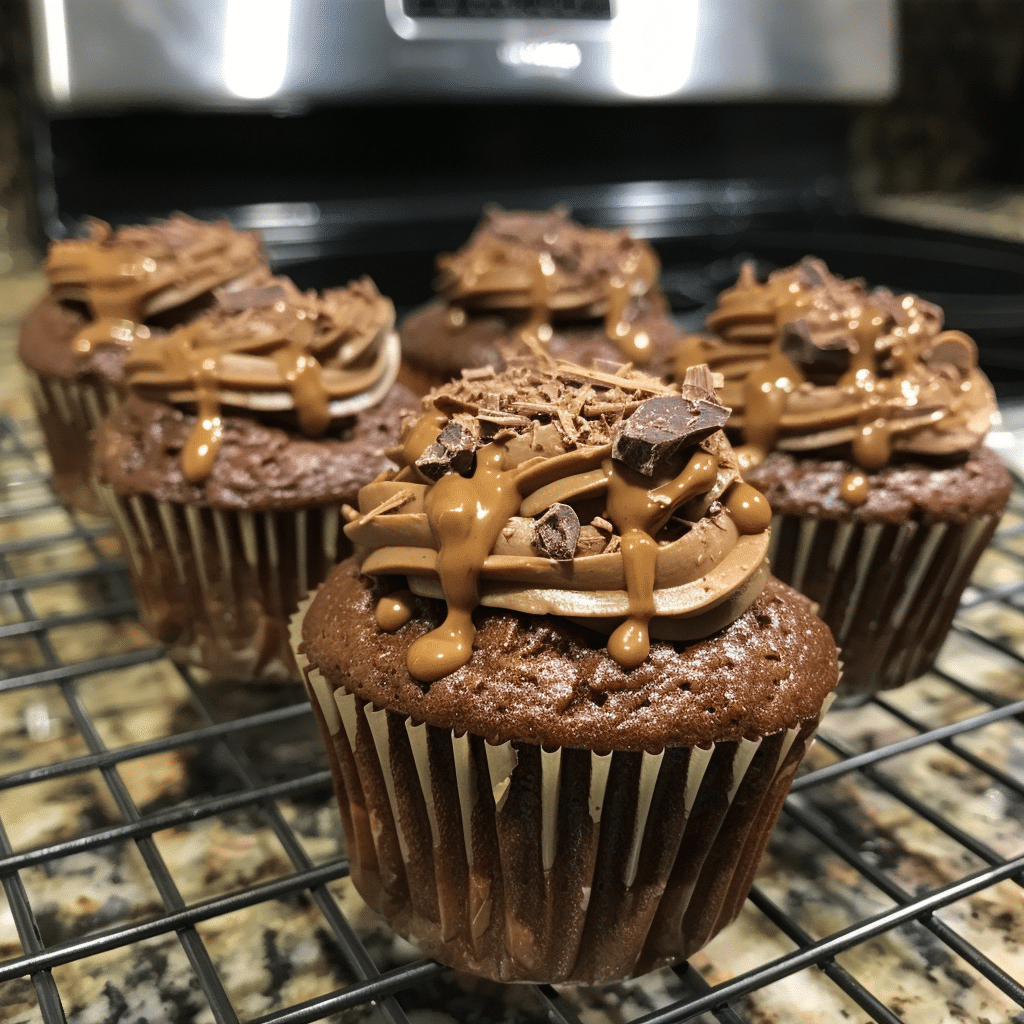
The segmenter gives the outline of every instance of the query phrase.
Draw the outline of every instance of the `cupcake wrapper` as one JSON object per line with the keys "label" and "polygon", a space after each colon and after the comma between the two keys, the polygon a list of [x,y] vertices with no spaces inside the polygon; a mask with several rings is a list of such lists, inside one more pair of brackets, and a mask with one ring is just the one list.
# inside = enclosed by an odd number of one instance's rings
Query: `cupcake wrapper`
{"label": "cupcake wrapper", "polygon": [[[501,981],[599,983],[627,978],[688,957],[738,914],[798,764],[811,740],[816,720],[771,737],[699,747],[603,754],[560,746],[552,750],[514,741],[491,746],[484,738],[415,722],[406,715],[379,708],[329,684],[301,653],[296,654],[327,747],[346,836],[352,881],[368,904],[388,918],[395,930],[445,964]],[[292,621],[292,639],[297,651],[307,601]]]}
{"label": "cupcake wrapper", "polygon": [[53,467],[53,485],[59,499],[63,504],[91,514],[106,514],[103,503],[96,493],[91,471],[91,456],[94,432],[102,420],[120,404],[120,397],[116,389],[96,378],[73,380],[27,371],[30,394]]}
{"label": "cupcake wrapper", "polygon": [[901,686],[925,673],[934,662],[974,568],[999,523],[999,515],[982,516],[966,523],[852,523],[777,514],[773,519],[769,558],[773,574],[817,602],[820,615],[832,630],[845,667],[838,691],[840,703],[853,704],[868,698],[875,691]]}
{"label": "cupcake wrapper", "polygon": [[143,624],[166,645],[172,659],[206,670],[214,680],[299,680],[288,638],[287,619],[311,588],[317,587],[337,560],[343,541],[339,508],[328,506],[289,511],[235,511],[187,506],[138,495],[118,496],[108,485],[95,485],[119,531]]}

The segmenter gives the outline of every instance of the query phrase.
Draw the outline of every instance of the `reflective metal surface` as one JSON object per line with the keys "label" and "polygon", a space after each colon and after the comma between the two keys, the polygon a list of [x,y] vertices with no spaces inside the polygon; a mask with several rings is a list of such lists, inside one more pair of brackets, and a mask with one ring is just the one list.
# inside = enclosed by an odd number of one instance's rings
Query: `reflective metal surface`
{"label": "reflective metal surface", "polygon": [[[326,101],[425,98],[543,98],[602,101],[649,99],[778,99],[865,100],[883,98],[895,89],[897,69],[895,0],[612,0],[607,18],[412,17],[401,0],[30,0],[37,50],[37,79],[43,102],[53,111],[168,105],[213,109],[257,107],[290,111]],[[458,13],[462,7],[439,1],[432,8]]]}

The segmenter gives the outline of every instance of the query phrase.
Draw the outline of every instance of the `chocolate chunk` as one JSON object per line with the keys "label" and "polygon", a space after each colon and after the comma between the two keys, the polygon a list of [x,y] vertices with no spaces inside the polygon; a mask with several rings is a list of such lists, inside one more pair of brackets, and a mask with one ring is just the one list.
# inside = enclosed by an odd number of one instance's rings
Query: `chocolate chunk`
{"label": "chocolate chunk", "polygon": [[808,289],[823,287],[831,277],[826,265],[822,260],[811,257],[805,257],[798,266],[798,276],[801,284]]}
{"label": "chocolate chunk", "polygon": [[659,466],[675,461],[683,452],[721,428],[727,420],[730,410],[716,401],[701,399],[693,401],[681,396],[663,396],[646,401],[627,419],[621,424],[612,449],[613,457],[646,476],[651,476]]}
{"label": "chocolate chunk", "polygon": [[722,375],[712,372],[706,362],[687,367],[681,390],[684,398],[692,402],[702,400],[714,402],[718,400],[714,389],[723,386],[724,381]]}
{"label": "chocolate chunk", "polygon": [[445,426],[434,443],[429,446],[415,463],[418,470],[427,478],[434,481],[438,480],[447,473],[454,472],[466,477],[471,476],[475,467],[475,453],[477,445],[475,437],[459,423],[452,421]]}
{"label": "chocolate chunk", "polygon": [[563,503],[553,503],[533,525],[532,543],[544,556],[561,561],[571,560],[574,556],[581,529],[579,518],[572,507]]}
{"label": "chocolate chunk", "polygon": [[813,330],[807,320],[801,319],[783,325],[780,349],[814,381],[820,380],[827,381],[841,375],[848,367],[853,337],[845,330],[824,331]]}

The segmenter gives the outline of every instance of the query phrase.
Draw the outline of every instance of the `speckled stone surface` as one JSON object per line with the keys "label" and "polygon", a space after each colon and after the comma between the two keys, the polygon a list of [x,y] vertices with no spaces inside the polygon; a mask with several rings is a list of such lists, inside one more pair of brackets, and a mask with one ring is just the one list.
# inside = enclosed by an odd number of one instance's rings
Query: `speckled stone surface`
{"label": "speckled stone surface", "polygon": [[[6,866],[0,901],[0,971],[32,950],[12,913],[23,888],[45,951],[156,921],[156,932],[122,936],[110,950],[79,946],[52,970],[52,987],[70,1024],[155,1021],[210,1022],[217,1019],[213,999],[244,1021],[342,991],[366,971],[401,969],[420,958],[363,905],[345,876],[341,832],[315,728],[300,691],[287,687],[192,688],[135,622],[115,545],[101,522],[72,517],[49,501],[43,455],[20,448],[5,426],[0,433],[0,826],[14,856],[44,850],[41,861]],[[1024,727],[1020,714],[992,714],[993,708],[1024,700],[1024,499],[1016,493],[998,543],[983,559],[936,673],[858,709],[830,712],[756,878],[756,894],[738,920],[691,960],[692,973],[672,969],[602,989],[504,987],[429,968],[387,1003],[324,1008],[322,1019],[347,1022],[409,1019],[416,1024],[550,1021],[625,1024],[790,955],[800,942],[823,940],[981,870],[1024,855]],[[887,928],[837,954],[834,969],[804,968],[734,1000],[729,1020],[751,1022],[872,1021],[865,992],[910,1024],[1024,1021],[1024,1008],[949,943],[946,928],[1012,979],[1024,979],[1024,888],[1009,879],[947,903],[928,920]],[[936,739],[829,779],[810,774],[852,756],[961,720],[964,734],[943,744]],[[45,984],[22,976],[0,981],[0,1021],[44,1022]],[[100,749],[115,751],[167,738],[183,737],[178,745],[49,777],[31,775]],[[107,834],[135,816],[158,818],[151,840],[113,836],[97,845],[51,851],[53,845]],[[0,413],[21,419],[28,411],[13,372],[0,382]],[[185,937],[158,925],[169,906],[203,910]],[[226,741],[209,736],[210,721],[236,723],[254,715],[279,715],[272,723],[229,730]],[[297,788],[256,800],[247,789],[294,782]],[[302,870],[323,884],[289,883]],[[364,964],[344,951],[352,934]],[[6,347],[14,318],[7,314],[0,343]],[[200,983],[196,958],[216,987]],[[255,890],[261,898],[220,903]],[[32,444],[32,426],[24,423],[20,437]],[[719,1019],[709,1012],[692,1018],[705,1024]],[[59,665],[84,666],[62,676]],[[213,814],[209,801],[229,801]]]}

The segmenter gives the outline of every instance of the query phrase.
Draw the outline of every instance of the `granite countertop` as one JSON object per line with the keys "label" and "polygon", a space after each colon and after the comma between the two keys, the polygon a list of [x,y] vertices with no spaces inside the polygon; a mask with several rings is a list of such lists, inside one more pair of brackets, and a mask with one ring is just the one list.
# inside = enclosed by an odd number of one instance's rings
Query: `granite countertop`
{"label": "granite countertop", "polygon": [[[17,321],[42,287],[38,274],[0,281],[0,347],[6,371],[0,380],[0,806],[0,1019],[9,1022],[55,1021],[54,995],[70,1022],[250,1020],[337,992],[376,971],[417,969],[392,999],[289,1018],[417,1022],[570,1021],[599,1024],[656,1019],[658,1010],[779,961],[779,976],[764,974],[721,1015],[699,1014],[697,1021],[868,1021],[882,1017],[872,999],[909,1024],[1022,1020],[1024,1011],[1005,981],[1024,978],[1024,888],[1024,820],[1024,498],[1017,492],[997,544],[982,560],[937,672],[860,709],[830,712],[758,873],[755,893],[738,920],[691,960],[691,972],[667,970],[605,989],[552,989],[484,984],[429,965],[365,908],[344,875],[340,828],[314,724],[298,687],[201,687],[173,667],[134,619],[115,542],[102,521],[72,516],[53,502],[13,349]],[[799,970],[794,950],[838,937],[834,958]],[[18,958],[53,951],[51,975],[18,975]],[[935,912],[903,923],[897,908],[937,893]],[[971,886],[969,880],[989,867],[1008,877]],[[39,934],[18,918],[25,895]],[[1001,438],[1009,453],[1022,441],[1008,426]],[[160,921],[184,911],[180,933]],[[961,722],[959,735],[932,732]],[[843,763],[863,753],[858,771]]]}

